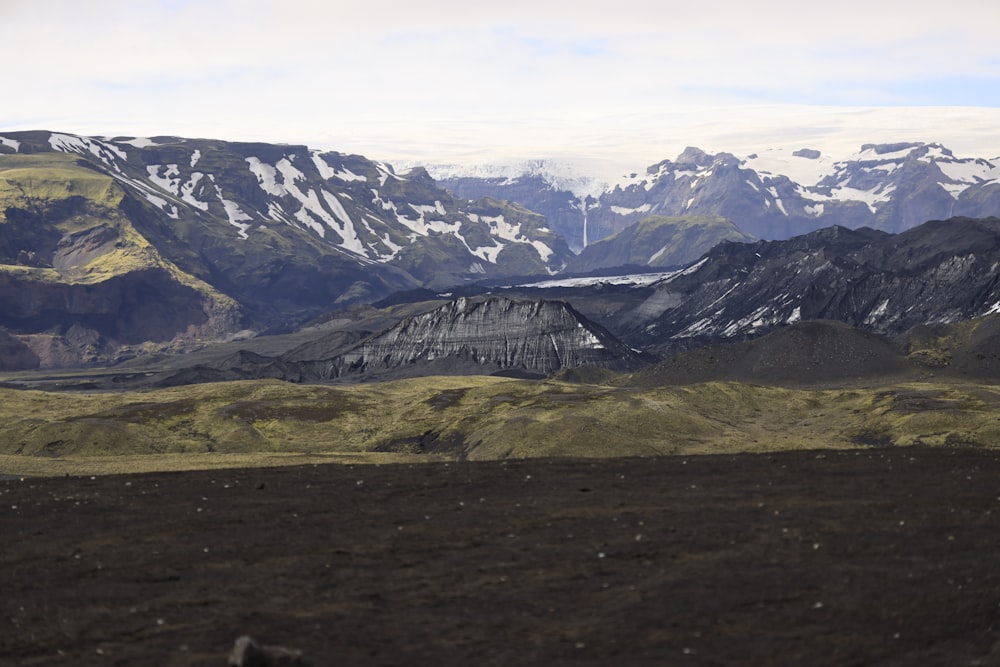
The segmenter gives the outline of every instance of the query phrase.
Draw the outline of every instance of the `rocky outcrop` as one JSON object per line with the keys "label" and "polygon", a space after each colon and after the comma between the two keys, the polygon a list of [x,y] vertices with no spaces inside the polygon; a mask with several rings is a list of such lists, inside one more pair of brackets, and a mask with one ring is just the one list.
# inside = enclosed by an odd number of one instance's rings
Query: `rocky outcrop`
{"label": "rocky outcrop", "polygon": [[[406,318],[387,329],[351,345],[351,335],[336,333],[273,358],[244,351],[212,364],[183,369],[158,382],[162,386],[201,382],[269,377],[299,382],[327,381],[340,378],[352,381],[434,375],[500,374],[521,377],[542,377],[563,369],[593,367],[625,372],[644,367],[653,359],[623,344],[606,330],[586,319],[564,301],[524,300],[493,296],[477,298],[460,298],[439,307]],[[327,350],[336,351],[332,357],[317,356]]]}
{"label": "rocky outcrop", "polygon": [[446,368],[445,362],[481,373],[517,370],[545,375],[561,369],[589,365],[618,370],[634,369],[644,365],[642,357],[601,328],[591,323],[565,303],[556,301],[522,301],[499,297],[480,299],[461,298],[428,312],[408,318],[386,331],[371,337],[352,349],[332,359],[301,363],[319,378],[402,369],[417,364],[434,364],[440,369]]}

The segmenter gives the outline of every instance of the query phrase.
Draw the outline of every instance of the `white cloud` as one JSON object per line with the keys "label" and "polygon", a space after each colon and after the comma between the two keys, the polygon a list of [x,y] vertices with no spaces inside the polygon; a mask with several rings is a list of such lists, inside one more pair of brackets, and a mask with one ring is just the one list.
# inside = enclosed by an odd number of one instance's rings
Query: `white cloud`
{"label": "white cloud", "polygon": [[[362,153],[394,147],[397,154],[412,153],[417,145],[432,153],[475,154],[479,143],[533,150],[584,137],[590,149],[611,150],[630,141],[655,145],[659,139],[635,137],[637,132],[711,134],[700,120],[712,115],[692,109],[770,104],[865,105],[1000,105],[1000,69],[992,31],[1000,22],[1000,5],[993,0],[953,0],[949,2],[844,0],[823,4],[786,0],[721,0],[711,3],[642,0],[621,5],[585,0],[571,4],[521,0],[493,3],[441,0],[419,3],[388,0],[377,3],[300,0],[161,0],[143,3],[129,0],[3,0],[0,4],[0,59],[18,65],[5,68],[0,127],[38,127],[103,134],[179,134],[350,145]],[[733,133],[768,127],[768,119],[747,111]]]}

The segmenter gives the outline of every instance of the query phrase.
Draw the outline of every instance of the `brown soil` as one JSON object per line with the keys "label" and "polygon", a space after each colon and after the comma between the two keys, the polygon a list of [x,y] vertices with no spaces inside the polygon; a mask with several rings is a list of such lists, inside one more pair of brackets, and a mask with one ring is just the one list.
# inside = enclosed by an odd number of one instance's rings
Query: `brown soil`
{"label": "brown soil", "polygon": [[224,665],[234,639],[248,633],[260,642],[302,650],[311,665],[999,665],[1000,655],[1000,453],[973,449],[883,449],[863,451],[588,461],[546,460],[449,464],[308,467],[126,476],[0,480],[0,665]]}

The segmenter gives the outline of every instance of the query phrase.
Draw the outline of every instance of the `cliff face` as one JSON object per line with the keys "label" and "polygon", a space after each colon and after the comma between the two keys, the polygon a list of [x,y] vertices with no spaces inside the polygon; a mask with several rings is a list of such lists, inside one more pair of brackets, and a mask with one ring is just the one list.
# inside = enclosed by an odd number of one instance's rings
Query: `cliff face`
{"label": "cliff face", "polygon": [[589,323],[566,303],[554,301],[518,301],[500,297],[479,301],[462,298],[429,312],[406,319],[394,327],[366,341],[341,357],[337,365],[340,372],[360,372],[401,367],[419,362],[432,362],[444,358],[466,361],[494,370],[517,370],[545,374],[561,369],[589,365],[620,369],[641,365],[638,355],[595,325]]}
{"label": "cliff face", "polygon": [[542,376],[564,369],[588,366],[621,371],[635,370],[648,365],[649,359],[624,344],[600,326],[589,321],[563,301],[517,300],[504,297],[475,298],[460,298],[429,311],[410,316],[382,332],[353,343],[336,333],[333,339],[308,343],[275,358],[242,352],[214,365],[191,367],[162,381],[163,386],[196,382],[267,377],[302,382],[347,378],[356,380],[397,378],[423,375],[504,374]]}

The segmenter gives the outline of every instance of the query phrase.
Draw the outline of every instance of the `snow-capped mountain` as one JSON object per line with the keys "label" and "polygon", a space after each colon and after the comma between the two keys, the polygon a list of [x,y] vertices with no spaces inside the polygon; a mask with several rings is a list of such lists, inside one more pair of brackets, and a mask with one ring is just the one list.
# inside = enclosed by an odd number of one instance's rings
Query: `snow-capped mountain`
{"label": "snow-capped mountain", "polygon": [[427,165],[428,172],[443,187],[457,196],[470,199],[488,197],[516,202],[545,216],[551,227],[565,238],[573,252],[580,252],[588,243],[586,216],[609,186],[597,177],[585,175],[580,167],[566,162],[535,160],[508,164],[467,165]]}
{"label": "snow-capped mountain", "polygon": [[437,240],[448,238],[450,261],[435,266],[457,276],[505,273],[505,251],[516,247],[517,273],[557,270],[566,259],[566,249],[558,236],[547,229],[544,220],[528,211],[496,202],[471,202],[459,200],[440,190],[426,172],[418,168],[399,174],[389,165],[359,156],[312,150],[304,146],[245,144],[166,137],[147,139],[83,137],[56,133],[16,133],[3,138],[1,152],[32,153],[49,150],[77,155],[111,176],[130,193],[142,199],[167,220],[198,219],[204,222],[228,223],[233,237],[246,241],[291,227],[311,235],[324,248],[363,263],[391,264],[411,272],[418,281],[429,277],[421,273],[418,246],[430,250]]}
{"label": "snow-capped mountain", "polygon": [[550,175],[530,172],[483,177],[474,173],[461,175],[453,168],[440,184],[463,196],[487,195],[519,202],[559,222],[553,224],[576,250],[596,240],[607,237],[650,215],[673,216],[698,215],[722,216],[733,221],[743,231],[759,238],[782,239],[832,225],[854,228],[867,226],[886,231],[902,231],[929,220],[960,216],[980,217],[1000,214],[1000,158],[959,157],[938,143],[867,144],[849,156],[837,157],[806,148],[797,150],[768,150],[743,156],[726,153],[711,154],[696,148],[688,148],[675,159],[651,165],[645,172],[630,174],[602,194],[578,194]]}
{"label": "snow-capped mountain", "polygon": [[171,137],[103,138],[39,131],[2,134],[0,151],[0,326],[17,335],[46,337],[30,341],[44,365],[55,339],[62,351],[52,363],[76,363],[113,357],[125,346],[225,337],[245,328],[257,331],[288,327],[345,304],[377,300],[399,289],[448,287],[480,278],[553,274],[572,257],[567,244],[540,215],[515,204],[487,199],[467,201],[442,190],[422,168],[398,173],[389,165],[359,156],[316,151],[304,146],[240,143]]}

